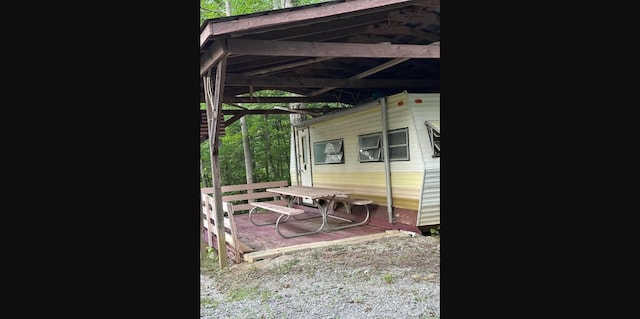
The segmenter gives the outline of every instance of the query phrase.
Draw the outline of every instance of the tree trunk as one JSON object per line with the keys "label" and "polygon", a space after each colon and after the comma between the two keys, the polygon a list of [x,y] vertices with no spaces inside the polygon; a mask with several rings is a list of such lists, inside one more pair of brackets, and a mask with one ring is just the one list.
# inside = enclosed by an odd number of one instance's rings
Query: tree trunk
{"label": "tree trunk", "polygon": [[[248,184],[253,183],[252,163],[252,159],[248,135],[248,129],[246,119],[246,115],[242,117],[241,116],[240,121],[242,134],[244,153],[245,168],[246,176],[246,181]],[[251,193],[254,191],[250,189],[246,193]]]}
{"label": "tree trunk", "polygon": [[230,0],[225,0],[225,12],[227,16],[230,16],[231,15],[231,11]]}
{"label": "tree trunk", "polygon": [[263,135],[265,148],[266,162],[266,181],[270,180],[271,173],[275,172],[275,169],[273,167],[273,158],[271,148],[271,140],[270,133],[269,118],[267,114],[264,115],[265,123],[265,128],[263,131]]}
{"label": "tree trunk", "polygon": [[200,160],[200,171],[201,175],[202,187],[209,187],[208,185],[208,181],[205,174],[204,170],[204,166],[203,165],[202,160]]}

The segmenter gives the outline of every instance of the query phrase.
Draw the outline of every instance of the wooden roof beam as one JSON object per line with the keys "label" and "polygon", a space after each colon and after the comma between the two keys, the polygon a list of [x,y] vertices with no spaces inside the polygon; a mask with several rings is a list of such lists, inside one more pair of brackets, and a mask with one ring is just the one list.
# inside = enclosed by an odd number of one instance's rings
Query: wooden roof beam
{"label": "wooden roof beam", "polygon": [[[244,76],[226,74],[225,86],[243,86],[266,87],[317,87],[365,88],[381,88],[414,87],[424,85],[437,84],[439,80],[413,79],[360,79],[356,78],[352,79],[310,78],[266,77]],[[386,64],[396,64],[402,62],[403,59],[398,59]]]}
{"label": "wooden roof beam", "polygon": [[252,97],[224,97],[223,100],[224,103],[299,103],[328,102],[338,102],[338,99],[334,97]]}
{"label": "wooden roof beam", "polygon": [[200,75],[201,77],[205,75],[211,67],[227,56],[226,39],[217,41],[208,49],[205,52],[201,57],[200,68]]}
{"label": "wooden roof beam", "polygon": [[[360,79],[356,78],[350,79],[305,78],[273,77],[266,77],[244,76],[227,74],[225,85],[230,86],[247,86],[275,88],[286,87],[311,87],[320,88],[324,87],[345,88],[382,88],[387,87],[391,88],[402,87],[414,87],[439,83],[437,80],[419,79]],[[401,62],[394,60],[396,64]]]}
{"label": "wooden roof beam", "polygon": [[255,55],[260,56],[298,56],[321,57],[345,57],[368,58],[440,58],[440,46],[416,45],[381,44],[345,43],[323,42],[276,41],[259,40],[227,39],[227,54]]}

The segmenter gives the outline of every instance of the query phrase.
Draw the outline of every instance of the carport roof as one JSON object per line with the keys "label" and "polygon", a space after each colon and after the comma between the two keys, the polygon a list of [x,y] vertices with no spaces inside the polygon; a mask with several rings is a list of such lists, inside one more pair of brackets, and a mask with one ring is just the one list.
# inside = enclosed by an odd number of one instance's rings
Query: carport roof
{"label": "carport roof", "polygon": [[[415,92],[440,92],[440,0],[339,0],[304,6],[207,20],[201,25],[200,42],[200,76],[205,75],[210,70],[215,75],[217,62],[226,57],[222,103],[235,103],[270,102],[274,103],[307,102],[338,102],[350,105],[360,104],[380,96],[395,94],[402,91]],[[293,93],[286,97],[258,98],[249,96],[260,90],[280,90]],[[201,79],[201,101],[204,102],[203,84]]]}

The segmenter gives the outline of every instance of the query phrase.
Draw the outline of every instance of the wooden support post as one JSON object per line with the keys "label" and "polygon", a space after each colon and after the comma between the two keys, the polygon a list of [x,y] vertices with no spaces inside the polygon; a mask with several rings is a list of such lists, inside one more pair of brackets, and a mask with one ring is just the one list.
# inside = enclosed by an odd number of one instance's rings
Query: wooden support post
{"label": "wooden support post", "polygon": [[212,158],[213,168],[214,174],[213,183],[214,181],[215,207],[214,215],[217,237],[217,243],[220,269],[226,268],[227,264],[227,254],[225,234],[224,217],[224,212],[222,207],[221,192],[220,176],[219,163],[217,152]]}
{"label": "wooden support post", "polygon": [[217,124],[220,122],[218,118],[223,113],[219,111],[221,109],[224,86],[224,78],[226,70],[226,55],[224,55],[217,64],[215,83],[215,88],[211,87],[210,69],[204,79],[205,83],[205,93],[207,108],[207,115],[209,139],[209,148],[211,161],[213,185],[214,193],[213,191],[215,205],[214,210],[214,218],[216,226],[220,270],[226,268],[227,264],[227,253],[225,236],[224,215],[222,204],[220,172],[218,157],[218,136],[219,136]]}
{"label": "wooden support post", "polygon": [[203,216],[202,218],[203,212],[203,207],[201,203],[200,208],[200,230],[199,234],[200,240],[200,256],[201,266],[203,266],[207,256],[207,245],[204,238],[204,233]]}

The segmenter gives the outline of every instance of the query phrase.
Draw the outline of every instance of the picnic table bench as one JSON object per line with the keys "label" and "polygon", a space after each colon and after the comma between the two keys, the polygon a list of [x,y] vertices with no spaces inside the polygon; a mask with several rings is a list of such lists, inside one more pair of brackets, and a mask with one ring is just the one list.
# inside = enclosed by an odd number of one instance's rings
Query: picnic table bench
{"label": "picnic table bench", "polygon": [[[288,215],[294,215],[301,214],[305,212],[304,210],[275,204],[259,202],[252,202],[250,204],[256,207],[263,208],[263,209],[273,211],[281,214]],[[251,208],[250,213],[255,211],[256,210],[252,209]]]}
{"label": "picnic table bench", "polygon": [[[286,222],[290,216],[302,214],[306,212],[302,209],[295,208],[276,204],[260,202],[253,202],[249,204],[255,206],[249,212],[249,220],[255,225],[262,226],[264,225],[275,224],[277,232],[282,236],[287,238],[301,236],[309,233],[303,233],[291,235],[286,235],[281,232],[279,228],[281,222]],[[252,219],[253,214],[256,213],[258,208],[274,212],[281,214],[280,215],[275,222],[271,222],[257,223]],[[283,220],[281,219],[286,216]]]}
{"label": "picnic table bench", "polygon": [[[366,224],[369,220],[370,216],[369,204],[373,204],[372,200],[368,199],[349,197],[346,195],[336,195],[333,199],[334,203],[340,203],[344,205],[346,210],[347,214],[352,214],[352,206],[364,206],[366,213],[365,217],[362,221],[358,222],[354,222],[353,220],[336,216],[330,215],[330,217],[350,222],[351,223],[346,225],[333,227],[332,229],[342,229],[362,225]],[[321,198],[324,200],[329,200],[332,198]],[[333,206],[332,209],[336,209]]]}
{"label": "picnic table bench", "polygon": [[[351,207],[352,205],[361,206],[365,206],[365,207],[368,213],[369,209],[367,205],[374,203],[373,202],[373,201],[369,199],[357,198],[350,197],[343,195],[338,195],[333,198],[333,199],[335,203],[342,203],[347,211],[348,214],[351,214]],[[322,199],[328,200],[331,198],[324,198]]]}

